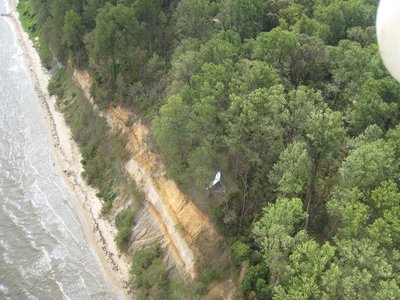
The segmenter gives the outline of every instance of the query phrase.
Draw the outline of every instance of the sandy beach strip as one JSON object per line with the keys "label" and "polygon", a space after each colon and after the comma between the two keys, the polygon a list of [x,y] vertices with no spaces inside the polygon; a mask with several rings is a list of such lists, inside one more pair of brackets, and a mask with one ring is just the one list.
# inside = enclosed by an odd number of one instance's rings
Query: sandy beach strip
{"label": "sandy beach strip", "polygon": [[127,255],[120,253],[116,247],[114,240],[117,230],[113,223],[100,217],[100,213],[102,204],[100,199],[97,198],[96,191],[85,183],[81,176],[83,168],[80,162],[82,158],[78,146],[72,138],[70,129],[65,123],[63,115],[56,108],[56,99],[48,94],[47,87],[50,77],[47,71],[42,67],[39,56],[33,46],[33,44],[19,22],[18,14],[15,9],[15,3],[11,2],[12,9],[11,19],[14,23],[19,43],[23,51],[23,55],[32,80],[32,84],[41,107],[42,112],[48,128],[54,155],[61,174],[75,196],[72,203],[78,216],[79,216],[90,245],[99,258],[101,262],[110,286],[114,287],[116,293],[119,299],[128,299],[133,297],[128,295],[125,288],[128,277],[130,261]]}

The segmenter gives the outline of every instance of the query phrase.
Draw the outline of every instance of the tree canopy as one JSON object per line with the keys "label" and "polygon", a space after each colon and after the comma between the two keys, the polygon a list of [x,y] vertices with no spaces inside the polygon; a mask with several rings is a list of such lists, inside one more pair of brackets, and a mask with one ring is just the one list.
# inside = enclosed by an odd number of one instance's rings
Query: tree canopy
{"label": "tree canopy", "polygon": [[[176,181],[208,215],[232,245],[238,277],[241,272],[243,299],[395,299],[400,293],[400,229],[399,190],[400,136],[399,113],[400,85],[389,76],[381,61],[375,39],[375,20],[377,1],[365,0],[226,0],[93,0],[77,1],[55,0],[31,0],[34,5],[41,37],[51,48],[55,59],[64,64],[88,69],[93,79],[92,94],[99,108],[120,105],[137,113],[152,128],[151,144],[161,155],[167,167],[167,175]],[[225,193],[205,192],[205,188],[217,171],[222,171]]]}

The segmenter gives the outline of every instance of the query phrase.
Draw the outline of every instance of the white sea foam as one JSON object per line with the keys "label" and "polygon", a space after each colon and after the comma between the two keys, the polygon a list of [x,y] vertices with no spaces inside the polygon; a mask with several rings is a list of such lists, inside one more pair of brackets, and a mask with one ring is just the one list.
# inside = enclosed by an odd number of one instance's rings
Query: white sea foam
{"label": "white sea foam", "polygon": [[0,283],[0,299],[4,299],[7,300],[11,299],[9,294],[9,290],[7,286],[3,284]]}
{"label": "white sea foam", "polygon": [[9,265],[12,265],[14,263],[9,254],[11,249],[10,245],[3,239],[0,239],[0,247],[3,248],[1,252],[2,253],[2,257],[5,263]]}
{"label": "white sea foam", "polygon": [[72,299],[68,297],[65,291],[62,283],[58,281],[55,281],[55,282],[57,285],[62,295],[63,299],[69,300]]}

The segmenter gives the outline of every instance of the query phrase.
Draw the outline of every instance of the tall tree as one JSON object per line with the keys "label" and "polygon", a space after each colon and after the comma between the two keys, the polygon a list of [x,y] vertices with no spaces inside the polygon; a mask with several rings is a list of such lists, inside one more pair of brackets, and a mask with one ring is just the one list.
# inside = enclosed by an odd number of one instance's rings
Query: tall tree
{"label": "tall tree", "polygon": [[348,189],[357,188],[367,195],[384,181],[390,178],[395,174],[396,166],[394,159],[394,153],[392,148],[382,140],[378,140],[376,141],[362,144],[351,152],[344,161],[340,169],[340,187]]}
{"label": "tall tree", "polygon": [[137,19],[145,24],[147,40],[149,53],[152,54],[153,50],[153,37],[156,23],[159,18],[161,12],[163,0],[136,0],[133,5],[136,15]]}
{"label": "tall tree", "polygon": [[329,44],[333,45],[337,45],[338,42],[345,37],[346,27],[346,22],[345,18],[340,1],[334,1],[328,5],[318,5],[314,12],[315,19],[322,24],[322,29],[319,33],[319,37]]}
{"label": "tall tree", "polygon": [[252,38],[256,36],[258,32],[260,32],[262,28],[263,6],[264,1],[260,0],[228,0],[222,2],[219,16],[218,16],[223,25],[224,29],[232,29],[238,32],[243,39]]}
{"label": "tall tree", "polygon": [[262,217],[255,225],[253,230],[256,240],[262,251],[264,259],[271,273],[271,286],[273,290],[280,284],[286,273],[287,267],[290,263],[290,256],[296,247],[309,239],[305,231],[300,229],[304,222],[306,215],[302,207],[302,203],[300,199],[283,199],[277,199],[275,204],[269,203],[264,209]]}
{"label": "tall tree", "polygon": [[171,176],[178,179],[184,177],[183,170],[184,172],[183,164],[185,163],[188,153],[191,148],[191,138],[190,133],[187,127],[187,122],[190,115],[189,107],[183,102],[181,97],[177,96],[172,96],[160,110],[160,116],[155,119],[155,138],[158,145],[162,150],[170,165],[168,169],[170,177]]}
{"label": "tall tree", "polygon": [[294,33],[282,29],[278,27],[274,29],[269,32],[263,32],[258,35],[254,43],[252,57],[258,59],[263,60],[276,68],[280,71],[281,76],[287,76],[293,59],[298,49],[299,45],[298,39]]}
{"label": "tall tree", "polygon": [[371,212],[369,206],[363,203],[364,197],[362,192],[359,189],[355,188],[350,190],[345,190],[337,192],[334,198],[328,201],[327,207],[331,220],[331,231],[336,234],[335,236],[339,238],[359,238],[365,234],[365,229],[369,220]]}
{"label": "tall tree", "polygon": [[307,187],[309,173],[310,163],[306,148],[306,144],[303,142],[294,142],[281,152],[278,162],[274,166],[270,176],[270,180],[276,187],[279,196],[291,198],[296,197],[302,199],[305,195]]}
{"label": "tall tree", "polygon": [[96,18],[96,26],[87,39],[87,45],[91,59],[90,63],[96,74],[95,90],[98,98],[102,104],[109,103],[111,97],[116,98],[117,87],[119,87],[118,92],[138,78],[141,71],[141,62],[140,51],[137,53],[138,35],[140,26],[135,14],[135,10],[122,4],[114,5],[107,3],[99,12]]}
{"label": "tall tree", "polygon": [[366,238],[360,239],[346,239],[337,241],[338,255],[337,255],[340,262],[341,275],[336,284],[336,297],[343,297],[343,299],[352,299],[356,298],[365,299],[371,298],[378,299],[389,299],[396,298],[400,291],[398,273],[398,263],[394,261],[390,262],[386,256],[384,251],[380,248],[378,243]]}
{"label": "tall tree", "polygon": [[400,249],[400,194],[396,183],[391,180],[390,180],[384,182],[371,193],[371,205],[374,211],[376,218],[372,224],[368,228],[370,238],[375,240],[385,247],[390,252],[396,249]]}
{"label": "tall tree", "polygon": [[269,89],[258,89],[243,97],[239,96],[234,96],[230,107],[227,112],[228,123],[227,128],[226,144],[234,157],[241,162],[240,164],[242,169],[240,173],[248,171],[252,167],[256,166],[268,161],[274,161],[274,157],[281,151],[283,144],[283,125],[287,119],[287,112],[284,107],[285,98],[282,86],[275,86]]}
{"label": "tall tree", "polygon": [[[311,161],[309,173],[309,179],[306,197],[305,198],[305,207],[308,214],[315,198],[315,192],[317,175],[321,168],[330,164],[334,161],[345,139],[345,129],[342,120],[342,115],[338,112],[334,112],[328,108],[324,109],[318,109],[310,113],[308,117],[302,125],[303,137],[307,145],[307,150]],[[309,217],[306,218],[306,229],[309,222]]]}
{"label": "tall tree", "polygon": [[301,84],[305,85],[316,86],[328,76],[331,63],[326,46],[318,37],[311,37],[302,34],[297,36],[299,43],[299,45],[290,64],[290,80],[296,89]]}
{"label": "tall tree", "polygon": [[274,297],[275,300],[284,299],[331,299],[336,297],[336,283],[339,279],[341,275],[340,269],[336,260],[336,248],[327,242],[321,246],[315,240],[311,240],[297,246],[290,256],[290,264],[288,265],[285,277],[277,288]]}
{"label": "tall tree", "polygon": [[286,97],[286,101],[285,105],[288,111],[289,115],[288,121],[285,125],[285,145],[289,145],[292,141],[300,135],[302,131],[301,127],[303,122],[310,116],[311,112],[322,105],[323,99],[321,93],[305,86],[301,86],[296,89],[289,91]]}
{"label": "tall tree", "polygon": [[229,85],[229,89],[231,94],[240,95],[246,94],[260,88],[268,88],[275,85],[279,84],[279,78],[276,70],[263,61],[255,60],[241,59],[235,66],[235,73]]}
{"label": "tall tree", "polygon": [[83,23],[82,17],[72,10],[71,10],[66,13],[64,22],[63,33],[63,41],[71,51],[71,55],[73,59],[77,66],[82,67],[87,60],[87,56],[86,51],[82,37],[85,33],[85,29]]}
{"label": "tall tree", "polygon": [[364,131],[370,124],[377,124],[381,129],[386,130],[394,125],[398,119],[398,104],[392,100],[396,98],[396,92],[398,93],[398,86],[392,86],[390,82],[392,79],[385,78],[380,80],[370,79],[366,80],[364,84],[360,88],[360,92],[355,94],[352,101],[347,110],[346,118],[350,126],[351,132],[354,135]]}
{"label": "tall tree", "polygon": [[195,38],[201,41],[207,40],[214,31],[214,27],[218,26],[218,19],[213,19],[215,11],[215,7],[214,3],[207,0],[181,0],[176,9],[175,14],[177,33],[181,39],[188,38],[188,37]]}

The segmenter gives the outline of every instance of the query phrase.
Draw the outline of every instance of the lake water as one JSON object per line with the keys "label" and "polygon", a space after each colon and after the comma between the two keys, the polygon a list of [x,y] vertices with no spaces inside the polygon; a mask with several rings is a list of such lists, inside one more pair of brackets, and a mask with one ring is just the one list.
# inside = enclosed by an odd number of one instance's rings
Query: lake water
{"label": "lake water", "polygon": [[[104,271],[98,259],[90,247],[79,219],[75,214],[72,203],[74,198],[60,174],[52,154],[48,130],[40,109],[15,31],[13,20],[6,16],[0,16],[0,299],[115,299],[117,296],[107,282]],[[0,14],[9,13],[9,6],[6,0],[0,0]]]}

